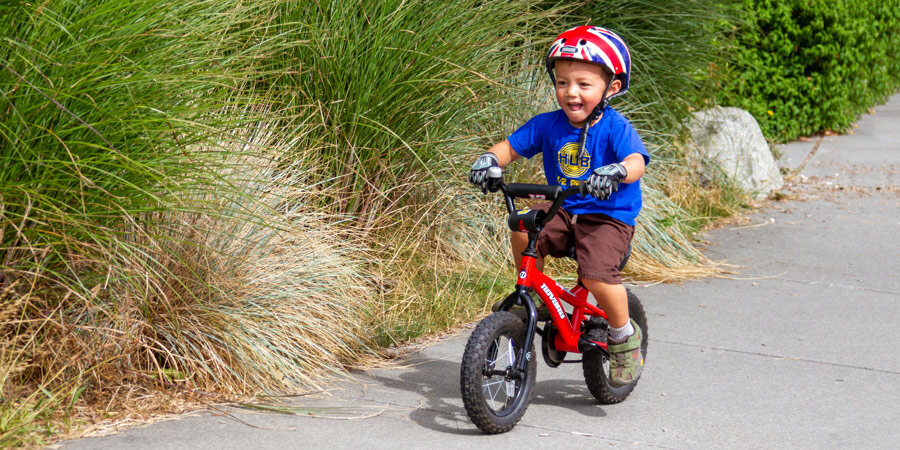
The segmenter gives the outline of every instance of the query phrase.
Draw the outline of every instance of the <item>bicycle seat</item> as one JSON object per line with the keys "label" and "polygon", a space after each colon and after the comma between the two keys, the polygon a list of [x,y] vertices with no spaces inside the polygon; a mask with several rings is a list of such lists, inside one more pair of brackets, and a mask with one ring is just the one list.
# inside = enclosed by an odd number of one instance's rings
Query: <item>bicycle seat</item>
{"label": "bicycle seat", "polygon": [[[632,249],[630,242],[624,256],[618,268],[619,271],[622,271],[626,265],[630,256]],[[574,260],[576,260],[576,251],[574,243],[570,243],[567,249],[565,256]]]}

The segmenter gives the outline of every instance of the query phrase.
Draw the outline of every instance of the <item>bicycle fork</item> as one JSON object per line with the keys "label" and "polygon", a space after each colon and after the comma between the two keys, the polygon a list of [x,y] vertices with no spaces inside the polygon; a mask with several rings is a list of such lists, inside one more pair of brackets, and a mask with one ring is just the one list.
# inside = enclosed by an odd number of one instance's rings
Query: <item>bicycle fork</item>
{"label": "bicycle fork", "polygon": [[538,315],[536,306],[525,286],[516,286],[516,292],[518,300],[525,307],[527,315],[524,344],[516,361],[514,373],[510,374],[520,379],[525,373],[528,361],[535,356],[531,354],[530,350],[532,347],[537,327],[537,319]]}

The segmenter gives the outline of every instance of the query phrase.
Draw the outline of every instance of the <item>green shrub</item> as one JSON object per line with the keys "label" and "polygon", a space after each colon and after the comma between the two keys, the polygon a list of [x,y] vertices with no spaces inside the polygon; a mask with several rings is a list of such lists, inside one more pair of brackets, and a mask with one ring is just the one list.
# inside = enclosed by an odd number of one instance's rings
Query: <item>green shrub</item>
{"label": "green shrub", "polygon": [[731,66],[732,78],[725,83],[719,97],[720,103],[745,108],[757,118],[766,136],[776,141],[782,142],[824,130],[847,131],[860,113],[886,100],[900,85],[900,0],[823,1],[792,1],[745,0],[742,21],[735,28],[736,62]]}

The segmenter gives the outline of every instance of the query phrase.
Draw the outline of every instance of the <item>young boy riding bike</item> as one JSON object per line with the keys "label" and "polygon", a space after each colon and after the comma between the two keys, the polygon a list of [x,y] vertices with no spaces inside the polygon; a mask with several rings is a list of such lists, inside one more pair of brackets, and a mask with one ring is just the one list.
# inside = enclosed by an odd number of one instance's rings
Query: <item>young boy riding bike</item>
{"label": "young boy riding bike", "polygon": [[[629,88],[630,54],[624,41],[614,33],[595,26],[580,26],[561,33],[552,44],[545,61],[561,109],[537,115],[509,136],[478,157],[471,169],[469,180],[485,192],[488,186],[487,169],[496,166],[502,168],[522,156],[529,158],[539,153],[543,155],[544,170],[548,184],[569,187],[584,183],[592,196],[567,198],[558,215],[547,224],[538,241],[538,270],[543,270],[544,256],[563,257],[574,241],[580,283],[588,289],[609,317],[610,384],[621,386],[638,379],[643,363],[640,346],[642,330],[629,316],[627,295],[618,268],[625,256],[634,233],[635,220],[642,206],[640,180],[650,159],[647,151],[632,125],[608,104],[608,100],[625,94]],[[513,232],[511,237],[512,251],[518,269],[527,241],[527,233]],[[531,208],[547,210],[548,203]]]}

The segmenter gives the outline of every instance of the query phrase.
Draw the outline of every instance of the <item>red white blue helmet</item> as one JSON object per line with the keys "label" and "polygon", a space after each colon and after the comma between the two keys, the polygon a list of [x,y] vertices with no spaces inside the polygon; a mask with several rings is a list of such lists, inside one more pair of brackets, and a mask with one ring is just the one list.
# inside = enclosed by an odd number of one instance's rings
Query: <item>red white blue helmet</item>
{"label": "red white blue helmet", "polygon": [[565,59],[581,61],[598,64],[604,67],[613,75],[613,79],[620,79],[623,87],[616,93],[607,98],[612,98],[623,95],[627,92],[629,85],[631,59],[629,50],[625,42],[618,35],[604,28],[593,26],[579,26],[568,30],[559,35],[551,46],[546,58],[546,67],[551,78],[555,84],[555,77],[553,71],[556,60]]}

